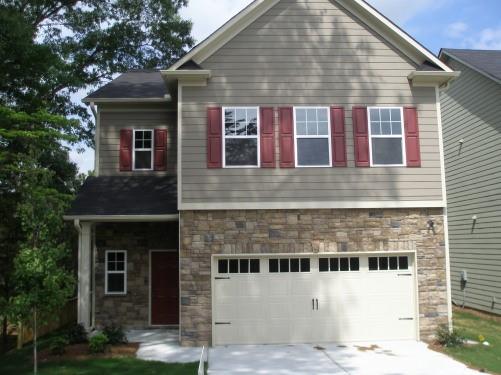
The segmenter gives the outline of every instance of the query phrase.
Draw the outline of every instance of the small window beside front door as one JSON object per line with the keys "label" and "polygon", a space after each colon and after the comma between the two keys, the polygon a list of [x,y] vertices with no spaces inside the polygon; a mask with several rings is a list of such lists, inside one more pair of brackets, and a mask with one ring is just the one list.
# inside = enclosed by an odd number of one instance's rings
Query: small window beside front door
{"label": "small window beside front door", "polygon": [[105,293],[108,295],[123,295],[127,294],[127,251],[106,251],[105,262]]}

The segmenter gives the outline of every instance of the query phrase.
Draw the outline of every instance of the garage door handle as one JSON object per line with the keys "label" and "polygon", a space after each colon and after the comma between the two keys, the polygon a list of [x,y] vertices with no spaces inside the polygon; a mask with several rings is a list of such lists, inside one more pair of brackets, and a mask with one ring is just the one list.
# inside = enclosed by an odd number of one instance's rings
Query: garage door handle
{"label": "garage door handle", "polygon": [[407,274],[398,274],[398,276],[411,276],[413,275],[409,273]]}
{"label": "garage door handle", "polygon": [[399,318],[400,321],[410,321],[414,320],[414,318]]}
{"label": "garage door handle", "polygon": [[215,322],[215,325],[231,325],[231,322]]}
{"label": "garage door handle", "polygon": [[215,280],[228,280],[231,278],[229,277],[215,277]]}
{"label": "garage door handle", "polygon": [[318,299],[316,299],[316,310],[318,311],[319,308]]}
{"label": "garage door handle", "polygon": [[312,301],[312,310],[315,310],[315,303],[313,298]]}

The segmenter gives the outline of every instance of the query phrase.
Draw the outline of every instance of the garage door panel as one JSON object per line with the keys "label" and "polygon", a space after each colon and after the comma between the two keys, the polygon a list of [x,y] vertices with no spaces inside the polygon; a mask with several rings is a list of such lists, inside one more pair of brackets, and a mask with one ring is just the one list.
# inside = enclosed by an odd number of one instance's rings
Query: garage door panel
{"label": "garage door panel", "polygon": [[[310,256],[310,267],[304,272],[268,272],[268,258],[262,257],[260,273],[252,274],[230,274],[228,279],[216,280],[214,284],[214,322],[232,323],[228,325],[215,325],[215,344],[252,344],[309,343],[376,340],[416,339],[416,311],[415,278],[413,272],[413,257],[409,255],[409,269],[401,270],[369,270],[368,255],[358,255],[360,267],[350,271],[324,270],[320,272],[318,258]],[[387,253],[372,256],[388,257]]]}

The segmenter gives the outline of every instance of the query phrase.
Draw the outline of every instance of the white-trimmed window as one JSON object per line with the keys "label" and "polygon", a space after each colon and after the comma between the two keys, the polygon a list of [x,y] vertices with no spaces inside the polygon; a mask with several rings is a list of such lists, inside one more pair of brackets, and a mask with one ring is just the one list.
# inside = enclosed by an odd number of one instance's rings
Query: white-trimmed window
{"label": "white-trimmed window", "polygon": [[260,165],[259,123],[259,112],[258,107],[228,107],[223,109],[223,154],[224,167],[228,168],[257,167]]}
{"label": "white-trimmed window", "polygon": [[326,107],[294,107],[294,114],[295,153],[296,167],[332,167],[331,131],[330,126],[329,109]]}
{"label": "white-trimmed window", "polygon": [[105,254],[105,293],[108,295],[125,295],[127,292],[127,252],[123,250],[108,250]]}
{"label": "white-trimmed window", "polygon": [[153,130],[139,129],[135,129],[133,133],[134,133],[133,145],[133,164],[134,170],[153,170]]}
{"label": "white-trimmed window", "polygon": [[403,123],[403,108],[399,107],[389,108],[373,107],[369,107],[368,110],[370,143],[369,141],[371,164],[373,166],[406,166],[405,153],[405,147]]}

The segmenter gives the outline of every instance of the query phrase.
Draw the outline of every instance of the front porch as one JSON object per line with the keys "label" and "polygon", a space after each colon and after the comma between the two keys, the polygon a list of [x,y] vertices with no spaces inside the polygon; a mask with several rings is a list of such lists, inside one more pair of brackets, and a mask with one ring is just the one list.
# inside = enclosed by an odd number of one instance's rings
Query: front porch
{"label": "front porch", "polygon": [[106,177],[88,178],[65,218],[73,221],[79,234],[78,249],[78,320],[87,330],[98,329],[112,325],[121,326],[124,330],[179,326],[179,218],[177,210],[175,181],[168,177],[145,177],[139,179],[130,177]]}

